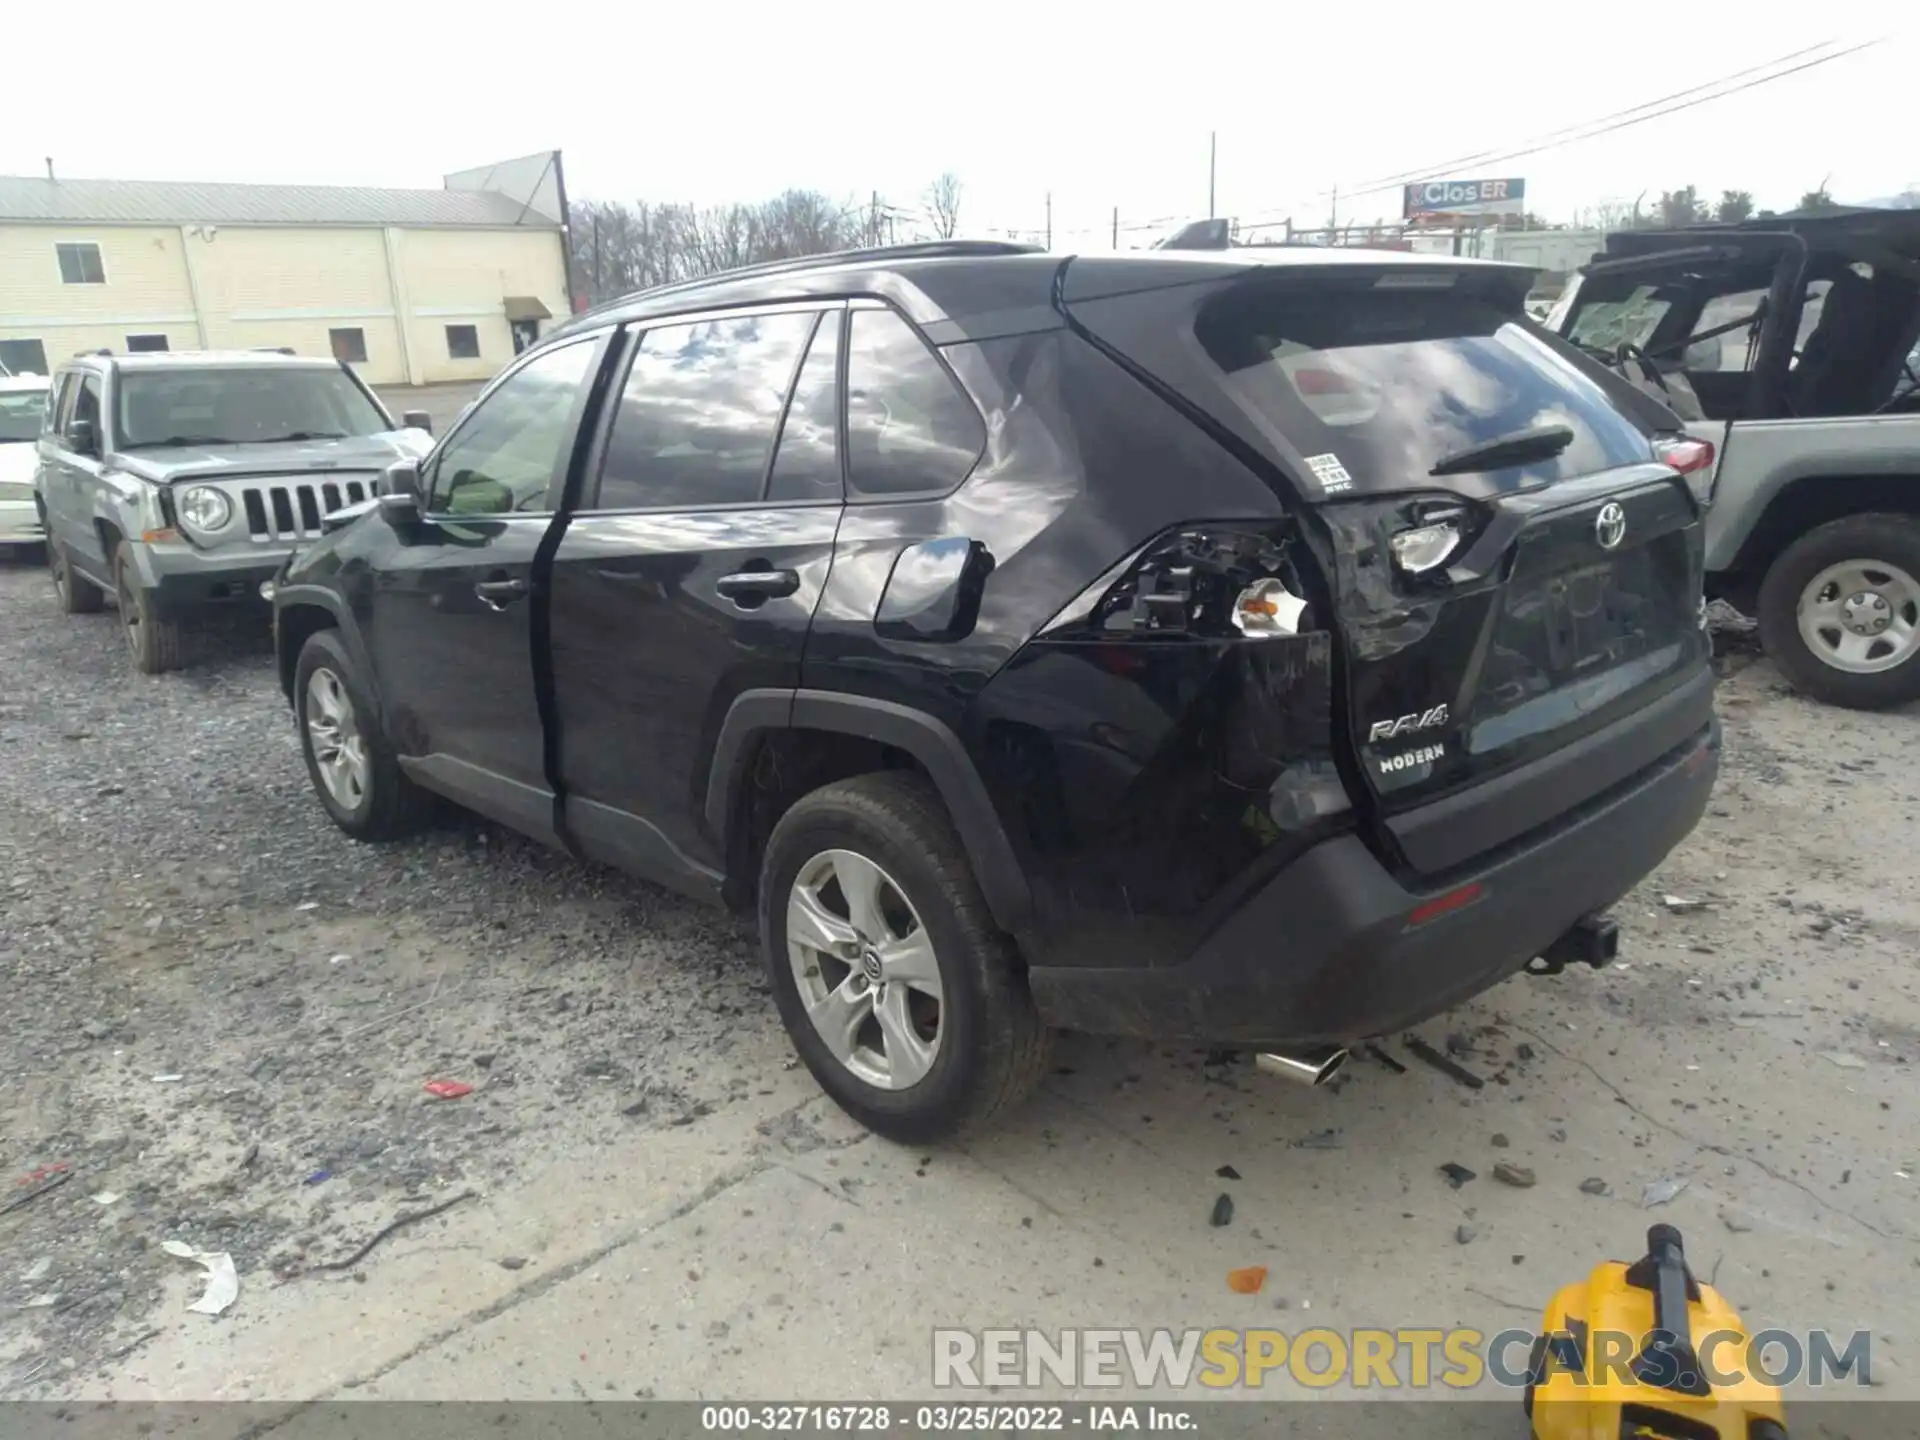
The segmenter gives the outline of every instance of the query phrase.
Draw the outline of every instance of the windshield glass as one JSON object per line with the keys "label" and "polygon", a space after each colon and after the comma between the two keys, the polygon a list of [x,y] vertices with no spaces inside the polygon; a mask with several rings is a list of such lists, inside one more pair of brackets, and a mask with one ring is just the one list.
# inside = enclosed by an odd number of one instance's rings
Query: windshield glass
{"label": "windshield glass", "polygon": [[0,443],[34,441],[39,434],[46,404],[46,392],[44,388],[21,389],[8,388],[0,391]]}
{"label": "windshield glass", "polygon": [[1500,488],[1526,488],[1651,458],[1650,441],[1612,405],[1596,380],[1513,321],[1510,312],[1475,298],[1390,292],[1337,295],[1277,295],[1223,305],[1202,317],[1198,334],[1238,402],[1305,456],[1328,495],[1419,486],[1443,457],[1538,426],[1564,425],[1574,438],[1557,454],[1499,468]]}
{"label": "windshield glass", "polygon": [[253,368],[123,371],[117,385],[118,449],[170,444],[240,444],[371,435],[389,429],[386,419],[349,376],[336,369],[264,366]]}

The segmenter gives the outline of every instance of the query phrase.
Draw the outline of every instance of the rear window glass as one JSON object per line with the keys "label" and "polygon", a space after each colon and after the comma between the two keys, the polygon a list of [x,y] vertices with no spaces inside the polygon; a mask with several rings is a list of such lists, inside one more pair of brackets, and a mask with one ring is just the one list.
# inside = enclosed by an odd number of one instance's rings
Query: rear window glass
{"label": "rear window glass", "polygon": [[1238,403],[1305,457],[1328,494],[1419,487],[1439,461],[1457,451],[1533,427],[1557,424],[1571,428],[1575,439],[1556,456],[1487,472],[1502,488],[1516,490],[1651,458],[1650,443],[1633,422],[1611,405],[1597,381],[1514,322],[1510,311],[1473,298],[1386,291],[1233,297],[1203,313],[1196,332]]}

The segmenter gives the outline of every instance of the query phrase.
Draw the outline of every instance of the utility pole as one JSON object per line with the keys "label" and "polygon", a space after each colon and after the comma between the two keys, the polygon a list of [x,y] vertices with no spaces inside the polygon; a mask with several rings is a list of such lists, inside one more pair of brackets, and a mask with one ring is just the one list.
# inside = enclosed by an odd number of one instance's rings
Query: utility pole
{"label": "utility pole", "polygon": [[1330,211],[1328,228],[1329,232],[1328,239],[1329,244],[1335,243],[1335,234],[1338,224],[1337,216],[1338,212],[1338,193],[1336,185],[1332,192],[1332,201]]}
{"label": "utility pole", "polygon": [[1051,251],[1052,241],[1052,217],[1051,194],[1049,190],[1046,194],[1046,232],[1045,248]]}
{"label": "utility pole", "polygon": [[1209,148],[1208,211],[1209,220],[1216,217],[1217,132],[1210,131]]}
{"label": "utility pole", "polygon": [[870,247],[878,246],[880,229],[879,222],[879,202],[877,190],[871,192],[869,221],[868,228],[868,243]]}
{"label": "utility pole", "polygon": [[600,230],[600,215],[597,205],[592,212],[593,268],[593,300],[596,304],[603,295],[602,282],[602,254]]}
{"label": "utility pole", "polygon": [[1112,210],[1112,247],[1116,252],[1119,247],[1119,210],[1117,204]]}

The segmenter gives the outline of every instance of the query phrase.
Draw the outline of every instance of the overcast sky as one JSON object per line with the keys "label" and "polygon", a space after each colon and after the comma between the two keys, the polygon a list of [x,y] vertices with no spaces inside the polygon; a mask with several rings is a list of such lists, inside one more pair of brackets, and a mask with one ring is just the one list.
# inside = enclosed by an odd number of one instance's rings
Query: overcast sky
{"label": "overcast sky", "polygon": [[1678,186],[1751,189],[1762,206],[1785,208],[1824,179],[1839,200],[1883,197],[1920,180],[1914,136],[1920,45],[1883,0],[1830,8],[1850,28],[1821,33],[1819,9],[1781,12],[1790,24],[1763,23],[1764,8],[1654,3],[1303,4],[1288,0],[1078,4],[963,0],[936,5],[819,0],[772,4],[444,4],[434,0],[284,4],[92,0],[77,31],[72,7],[13,0],[4,27],[0,172],[91,177],[436,186],[443,172],[559,146],[574,198],[752,200],[792,185],[913,206],[930,177],[950,168],[964,181],[963,232],[1042,227],[1051,190],[1056,245],[1104,246],[1115,205],[1124,226],[1206,214],[1209,131],[1218,131],[1217,209],[1324,223],[1337,185],[1343,221],[1398,215],[1398,188],[1357,196],[1364,183],[1527,142],[1824,42],[1892,34],[1881,46],[1681,113],[1521,158],[1453,166],[1449,177],[1524,176],[1531,209],[1560,220],[1595,202]]}

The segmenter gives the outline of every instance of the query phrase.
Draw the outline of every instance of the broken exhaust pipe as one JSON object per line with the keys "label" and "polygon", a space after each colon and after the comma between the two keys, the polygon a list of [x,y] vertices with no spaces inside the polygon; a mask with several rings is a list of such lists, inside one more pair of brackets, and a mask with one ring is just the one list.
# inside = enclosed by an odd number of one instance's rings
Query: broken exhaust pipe
{"label": "broken exhaust pipe", "polygon": [[1342,1069],[1350,1055],[1346,1048],[1329,1046],[1312,1048],[1292,1053],[1264,1052],[1256,1054],[1256,1064],[1259,1069],[1308,1086],[1317,1086],[1326,1082]]}

